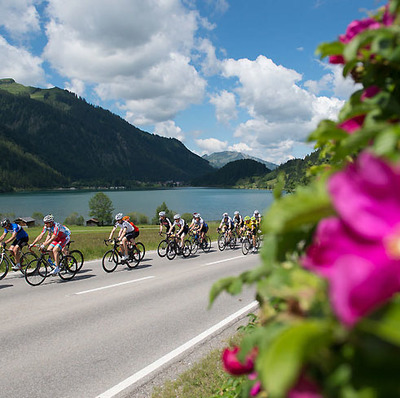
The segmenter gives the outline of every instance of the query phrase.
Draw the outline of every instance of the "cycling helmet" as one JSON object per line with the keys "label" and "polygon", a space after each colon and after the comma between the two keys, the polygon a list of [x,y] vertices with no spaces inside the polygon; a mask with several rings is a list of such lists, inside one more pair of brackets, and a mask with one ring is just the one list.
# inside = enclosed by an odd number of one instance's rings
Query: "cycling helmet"
{"label": "cycling helmet", "polygon": [[253,215],[251,218],[252,221],[255,221],[256,219],[255,215],[254,217]]}
{"label": "cycling helmet", "polygon": [[11,224],[10,220],[8,218],[4,218],[1,222],[1,227],[5,227],[10,224]]}
{"label": "cycling helmet", "polygon": [[250,219],[250,216],[245,216],[244,220],[247,221],[251,220]]}
{"label": "cycling helmet", "polygon": [[229,216],[228,213],[224,212],[226,213],[223,213],[223,217],[225,218]]}
{"label": "cycling helmet", "polygon": [[260,214],[258,210],[255,210],[254,213],[256,215]]}
{"label": "cycling helmet", "polygon": [[176,220],[180,219],[180,214],[175,214],[174,216],[174,220]]}
{"label": "cycling helmet", "polygon": [[117,221],[122,220],[123,216],[123,214],[121,213],[119,213],[115,215],[115,220]]}
{"label": "cycling helmet", "polygon": [[235,211],[234,214],[235,216],[240,214],[239,211]]}
{"label": "cycling helmet", "polygon": [[197,213],[193,216],[196,218],[201,218],[201,217],[200,213]]}
{"label": "cycling helmet", "polygon": [[43,222],[47,223],[48,222],[54,222],[54,216],[51,214],[46,215],[43,219]]}
{"label": "cycling helmet", "polygon": [[165,211],[160,211],[159,214],[160,217],[165,217],[166,215]]}

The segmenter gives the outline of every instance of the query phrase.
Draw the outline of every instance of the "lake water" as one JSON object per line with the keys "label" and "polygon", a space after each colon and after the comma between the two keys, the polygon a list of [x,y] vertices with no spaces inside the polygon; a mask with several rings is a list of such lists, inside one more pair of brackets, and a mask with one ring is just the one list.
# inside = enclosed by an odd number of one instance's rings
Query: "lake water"
{"label": "lake water", "polygon": [[[262,212],[270,206],[273,200],[272,192],[263,190],[227,189],[197,188],[174,188],[176,189],[154,190],[120,191],[103,191],[111,200],[115,209],[114,214],[118,212],[127,213],[136,212],[145,214],[151,220],[155,215],[155,211],[158,206],[165,202],[170,210],[181,214],[186,213],[199,212],[206,221],[217,220],[221,219],[224,212],[228,212],[232,216],[234,211],[238,210],[243,215],[252,215],[255,209]],[[0,214],[13,214],[17,217],[31,216],[35,211],[45,214],[52,213],[58,221],[63,222],[71,213],[76,212],[86,219],[90,218],[89,213],[89,200],[97,192],[89,191],[73,191],[30,192],[20,193],[0,194]]]}

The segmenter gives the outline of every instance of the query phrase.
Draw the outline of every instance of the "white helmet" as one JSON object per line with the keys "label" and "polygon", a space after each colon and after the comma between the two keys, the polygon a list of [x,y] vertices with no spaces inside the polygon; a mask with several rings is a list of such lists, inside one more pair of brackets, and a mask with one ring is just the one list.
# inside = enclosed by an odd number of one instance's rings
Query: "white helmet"
{"label": "white helmet", "polygon": [[160,217],[165,217],[166,215],[165,211],[160,211],[159,214]]}
{"label": "white helmet", "polygon": [[180,219],[180,214],[175,214],[174,216],[174,220],[176,220]]}
{"label": "white helmet", "polygon": [[256,209],[254,212],[255,215],[258,215],[259,213],[258,209],[257,211]]}
{"label": "white helmet", "polygon": [[119,213],[115,215],[115,220],[117,221],[122,220],[123,216],[123,214],[121,213]]}
{"label": "white helmet", "polygon": [[200,213],[197,213],[193,216],[196,218],[201,218],[201,217]]}
{"label": "white helmet", "polygon": [[43,219],[43,222],[54,222],[54,216],[51,214],[46,215]]}
{"label": "white helmet", "polygon": [[239,211],[235,211],[234,214],[235,215],[239,215]]}
{"label": "white helmet", "polygon": [[225,218],[229,216],[228,213],[224,212],[226,213],[223,213],[223,217]]}

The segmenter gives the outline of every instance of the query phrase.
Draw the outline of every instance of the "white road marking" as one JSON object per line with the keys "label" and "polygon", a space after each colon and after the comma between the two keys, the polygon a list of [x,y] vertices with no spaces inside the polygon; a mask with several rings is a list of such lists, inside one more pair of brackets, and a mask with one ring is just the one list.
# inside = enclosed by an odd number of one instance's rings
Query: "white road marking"
{"label": "white road marking", "polygon": [[219,330],[242,315],[256,308],[258,304],[257,300],[253,302],[223,320],[187,342],[154,362],[105,392],[95,398],[112,398],[141,379],[186,351]]}
{"label": "white road marking", "polygon": [[225,262],[233,260],[240,258],[243,258],[243,256],[241,255],[236,257],[220,260],[213,262],[207,263],[200,266],[207,266],[216,264]]}
{"label": "white road marking", "polygon": [[141,281],[148,279],[154,278],[156,276],[148,276],[142,278],[128,281],[116,284],[106,286],[89,290],[83,291],[74,294],[77,295],[81,295],[99,291],[111,288],[118,287],[124,285]]}

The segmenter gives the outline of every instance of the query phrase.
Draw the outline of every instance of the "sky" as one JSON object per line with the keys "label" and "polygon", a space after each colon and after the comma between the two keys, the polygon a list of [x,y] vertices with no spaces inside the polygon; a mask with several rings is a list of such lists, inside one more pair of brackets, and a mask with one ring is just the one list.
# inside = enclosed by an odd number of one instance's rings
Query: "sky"
{"label": "sky", "polygon": [[313,151],[313,144],[305,141],[321,119],[335,119],[344,102],[358,87],[350,80],[343,79],[341,67],[328,64],[326,60],[321,60],[315,51],[319,43],[335,41],[351,21],[368,17],[368,12],[386,4],[378,0],[100,0],[0,0],[0,78],[13,78],[17,83],[42,88],[58,87],[73,92],[90,103],[108,109],[142,130],[163,136],[177,138],[190,150],[201,156],[222,151],[237,151],[278,164],[293,158],[301,158]]}

